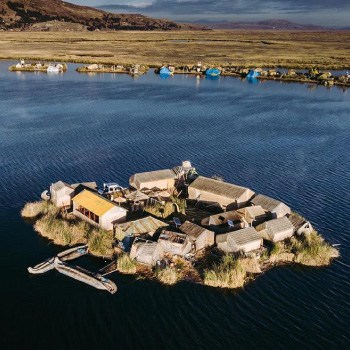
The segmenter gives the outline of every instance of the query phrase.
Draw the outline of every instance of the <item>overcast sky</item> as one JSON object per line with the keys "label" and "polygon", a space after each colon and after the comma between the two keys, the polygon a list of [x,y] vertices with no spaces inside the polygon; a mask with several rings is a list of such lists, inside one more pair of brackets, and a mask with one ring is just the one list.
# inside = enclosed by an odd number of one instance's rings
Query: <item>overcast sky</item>
{"label": "overcast sky", "polygon": [[122,13],[141,13],[150,16],[165,18],[184,21],[200,20],[252,21],[270,19],[285,19],[300,23],[333,26],[350,26],[350,0],[129,0],[125,1],[119,0],[66,0],[78,4],[99,7],[107,4],[106,10]]}

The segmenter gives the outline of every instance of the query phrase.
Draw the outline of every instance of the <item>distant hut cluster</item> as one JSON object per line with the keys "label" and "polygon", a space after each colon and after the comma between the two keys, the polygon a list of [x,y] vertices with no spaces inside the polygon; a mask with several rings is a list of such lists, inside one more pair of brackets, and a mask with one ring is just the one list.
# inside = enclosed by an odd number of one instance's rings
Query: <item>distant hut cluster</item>
{"label": "distant hut cluster", "polygon": [[94,63],[89,65],[80,67],[77,68],[77,72],[82,73],[124,73],[134,75],[139,75],[143,74],[147,72],[149,68],[145,65],[137,64],[128,65],[118,64],[98,64]]}
{"label": "distant hut cluster", "polygon": [[88,182],[71,184],[61,181],[52,184],[46,196],[58,207],[71,211],[73,215],[94,225],[113,232],[116,246],[130,254],[131,258],[142,264],[153,266],[166,257],[171,258],[175,256],[186,258],[193,257],[206,249],[214,246],[226,253],[249,254],[259,254],[265,242],[276,242],[285,240],[296,234],[312,232],[312,225],[300,216],[292,212],[289,206],[278,200],[255,192],[247,187],[222,181],[221,179],[199,176],[196,170],[189,161],[185,161],[180,165],[166,169],[135,173],[129,179],[129,184],[126,188],[116,183],[105,183],[99,190],[95,182]]}
{"label": "distant hut cluster", "polygon": [[33,63],[28,63],[23,59],[21,59],[18,63],[9,67],[10,72],[11,71],[17,71],[38,72],[57,73],[61,73],[66,71],[67,69],[67,65],[63,63],[64,64],[58,63],[43,63],[39,62]]}

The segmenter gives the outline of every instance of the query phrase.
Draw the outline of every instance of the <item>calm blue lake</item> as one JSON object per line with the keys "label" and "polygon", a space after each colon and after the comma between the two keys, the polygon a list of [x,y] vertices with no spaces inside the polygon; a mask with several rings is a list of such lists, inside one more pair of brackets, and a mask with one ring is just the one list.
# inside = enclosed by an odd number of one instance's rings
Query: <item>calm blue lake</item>
{"label": "calm blue lake", "polygon": [[[76,65],[69,65],[69,71],[62,75],[11,73],[7,69],[11,62],[2,61],[0,65],[0,259],[2,278],[0,293],[2,326],[1,349],[212,349],[348,349],[350,340],[350,221],[350,90],[294,83],[267,82],[254,84],[228,77],[215,80],[199,79],[192,76],[179,76],[163,79],[151,72],[137,79],[124,75],[83,75],[75,72]],[[20,219],[19,212],[25,202],[38,199],[41,193],[50,183],[61,179],[70,183],[81,181],[115,181],[126,185],[130,175],[136,172],[171,167],[188,158],[203,176],[220,175],[227,181],[250,187],[256,191],[281,199],[303,215],[332,243],[341,244],[341,258],[326,268],[279,267],[271,270],[241,290],[230,292],[184,282],[171,288],[161,286],[157,283],[115,274],[111,276],[120,290],[112,296],[53,272],[40,276],[30,276],[26,269],[61,250],[35,234],[31,224]],[[104,261],[88,259],[85,263],[97,269]]]}

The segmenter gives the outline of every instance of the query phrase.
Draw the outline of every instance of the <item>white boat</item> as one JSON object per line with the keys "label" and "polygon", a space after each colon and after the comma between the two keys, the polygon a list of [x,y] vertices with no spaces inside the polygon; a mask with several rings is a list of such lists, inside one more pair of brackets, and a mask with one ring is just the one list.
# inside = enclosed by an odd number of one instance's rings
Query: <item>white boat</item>
{"label": "white boat", "polygon": [[62,72],[64,67],[62,66],[64,65],[58,64],[50,64],[47,69],[47,72],[50,73],[57,73]]}

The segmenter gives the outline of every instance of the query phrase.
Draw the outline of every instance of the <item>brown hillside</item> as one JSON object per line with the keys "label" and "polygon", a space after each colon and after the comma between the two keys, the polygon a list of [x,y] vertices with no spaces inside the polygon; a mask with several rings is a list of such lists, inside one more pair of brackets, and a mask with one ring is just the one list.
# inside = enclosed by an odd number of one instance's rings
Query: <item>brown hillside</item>
{"label": "brown hillside", "polygon": [[[89,30],[162,30],[189,29],[191,26],[176,23],[168,20],[160,19],[155,19],[137,14],[118,14],[110,13],[90,7],[74,5],[60,0],[15,0],[11,1],[5,0],[0,0],[0,29],[5,30],[26,30],[31,29],[34,24],[52,21],[56,21],[79,24],[86,27]],[[197,26],[192,26],[193,30]]]}

